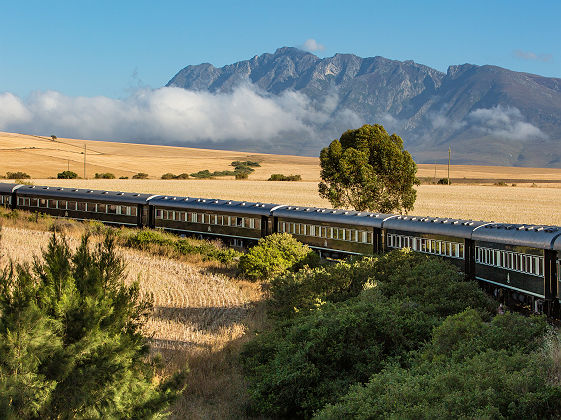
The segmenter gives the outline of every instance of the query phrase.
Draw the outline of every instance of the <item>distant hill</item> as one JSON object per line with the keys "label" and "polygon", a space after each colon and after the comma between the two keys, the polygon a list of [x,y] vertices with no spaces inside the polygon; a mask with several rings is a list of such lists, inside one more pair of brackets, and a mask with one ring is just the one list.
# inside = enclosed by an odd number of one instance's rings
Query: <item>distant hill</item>
{"label": "distant hill", "polygon": [[452,66],[444,73],[412,61],[399,61],[378,57],[363,58],[350,54],[340,54],[322,59],[310,53],[294,48],[279,48],[274,54],[265,54],[219,68],[207,63],[187,66],[176,74],[166,85],[213,92],[229,92],[241,83],[251,83],[259,89],[272,95],[278,95],[289,90],[305,94],[323,112],[328,111],[331,118],[318,123],[323,131],[331,134],[331,138],[317,139],[303,139],[301,149],[295,151],[293,143],[278,146],[277,152],[317,155],[320,148],[349,128],[349,119],[341,121],[340,114],[353,113],[355,125],[378,122],[402,136],[418,162],[444,162],[447,158],[449,144],[452,148],[455,163],[543,167],[561,167],[561,79],[542,77],[489,65],[479,66],[468,64]]}

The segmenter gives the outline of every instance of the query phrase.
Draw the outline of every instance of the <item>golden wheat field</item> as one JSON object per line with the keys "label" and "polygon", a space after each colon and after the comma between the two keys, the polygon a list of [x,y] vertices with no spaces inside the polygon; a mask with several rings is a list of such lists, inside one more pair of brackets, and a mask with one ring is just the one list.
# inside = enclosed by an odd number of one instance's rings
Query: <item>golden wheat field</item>
{"label": "golden wheat field", "polygon": [[[145,326],[144,332],[150,339],[153,351],[161,352],[167,365],[167,370],[171,371],[187,364],[190,371],[187,388],[182,398],[178,400],[173,411],[173,418],[235,418],[240,416],[245,396],[243,379],[236,364],[231,362],[235,354],[236,342],[243,341],[246,333],[259,320],[260,312],[256,307],[262,299],[260,285],[233,278],[212,263],[188,263],[126,248],[119,248],[119,253],[127,265],[127,282],[139,281],[142,297],[153,297],[154,310]],[[0,242],[0,268],[10,260],[27,264],[46,247],[51,234],[48,232],[4,225]],[[72,249],[79,245],[79,231],[66,237]]]}
{"label": "golden wheat field", "polygon": [[[418,196],[412,214],[420,216],[433,216],[516,223],[561,225],[561,213],[558,208],[561,201],[561,189],[543,185],[534,187],[526,186],[448,185],[422,185],[417,188]],[[143,193],[252,201],[309,206],[330,207],[329,202],[319,197],[317,190],[317,182],[292,182],[216,180],[56,180],[34,180],[37,185],[61,186],[131,191]]]}
{"label": "golden wheat field", "polygon": [[[267,180],[272,173],[293,174],[301,174],[303,181],[318,181],[320,172],[318,157],[309,157],[203,149],[128,143],[58,138],[54,141],[48,135],[42,136],[0,132],[0,173],[23,171],[35,178],[50,178],[67,169],[76,172],[80,177],[84,177],[84,146],[86,146],[86,178],[93,178],[96,173],[112,172],[116,177],[125,176],[130,177],[139,172],[145,172],[152,178],[159,179],[163,173],[191,173],[206,169],[213,171],[231,169],[231,162],[237,160],[251,160],[259,162],[261,166],[251,175],[251,180]],[[561,185],[561,169],[525,168],[490,166],[451,165],[450,177],[456,182],[492,183],[497,180],[522,183],[556,182]],[[436,180],[447,177],[447,165],[419,164],[418,169],[418,176],[427,180]]]}

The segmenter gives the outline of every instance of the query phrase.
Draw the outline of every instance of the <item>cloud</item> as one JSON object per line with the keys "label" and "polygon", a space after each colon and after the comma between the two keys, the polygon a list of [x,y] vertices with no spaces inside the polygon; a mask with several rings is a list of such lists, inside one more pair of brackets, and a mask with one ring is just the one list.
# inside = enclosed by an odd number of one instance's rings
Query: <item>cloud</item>
{"label": "cloud", "polygon": [[505,137],[518,140],[544,139],[548,137],[537,127],[527,122],[523,121],[523,116],[519,109],[512,107],[504,107],[500,105],[495,107],[486,109],[482,108],[473,111],[468,114],[467,118],[474,126],[474,128],[488,135],[492,135],[500,137]]}
{"label": "cloud", "polygon": [[551,54],[537,54],[531,51],[515,50],[513,53],[515,57],[525,60],[534,61],[548,62],[552,61],[553,58]]}
{"label": "cloud", "polygon": [[312,52],[319,51],[323,51],[325,48],[325,46],[319,43],[314,39],[310,38],[311,39],[307,39],[301,47],[304,50]]}
{"label": "cloud", "polygon": [[205,144],[209,147],[229,145],[234,148],[250,144],[263,151],[271,150],[271,146],[286,152],[298,153],[300,148],[315,143],[324,144],[341,134],[344,130],[358,126],[362,121],[353,111],[337,109],[339,101],[336,91],[320,103],[313,102],[305,95],[291,90],[278,95],[270,95],[249,84],[242,84],[228,93],[212,93],[204,91],[191,91],[175,87],[137,90],[124,100],[105,97],[70,97],[55,91],[36,91],[24,100],[10,93],[0,93],[0,130],[47,135],[54,134],[61,137],[183,145]]}

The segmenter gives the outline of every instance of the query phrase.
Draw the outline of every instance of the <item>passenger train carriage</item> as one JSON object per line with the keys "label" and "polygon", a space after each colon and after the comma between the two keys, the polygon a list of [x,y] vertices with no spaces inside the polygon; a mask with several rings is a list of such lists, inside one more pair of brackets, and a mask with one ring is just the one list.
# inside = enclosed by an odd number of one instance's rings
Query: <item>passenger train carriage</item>
{"label": "passenger train carriage", "polygon": [[476,280],[490,292],[510,301],[527,304],[537,311],[560,317],[561,286],[559,280],[561,269],[561,227],[545,226],[532,226],[430,217],[420,217],[236,201],[183,197],[0,183],[0,206],[83,220],[98,220],[109,224],[157,228],[179,233],[220,239],[233,246],[248,247],[254,244],[261,238],[276,232],[288,232],[326,257],[335,257],[351,255],[370,255],[393,249],[409,248],[415,251],[442,257],[457,265],[465,274],[466,278]]}
{"label": "passenger train carriage", "polygon": [[158,196],[150,201],[151,210],[154,214],[152,227],[164,229],[181,233],[189,233],[204,237],[215,237],[228,238],[228,244],[235,246],[245,247],[255,244],[260,238],[272,233],[273,227],[270,219],[271,211],[278,205],[270,204],[224,200],[166,196]]}

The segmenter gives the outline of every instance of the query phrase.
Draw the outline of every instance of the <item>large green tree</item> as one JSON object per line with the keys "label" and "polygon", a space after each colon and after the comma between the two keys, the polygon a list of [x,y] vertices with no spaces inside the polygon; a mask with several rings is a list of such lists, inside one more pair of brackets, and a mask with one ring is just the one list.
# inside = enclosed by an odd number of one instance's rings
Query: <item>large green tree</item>
{"label": "large green tree", "polygon": [[417,168],[410,154],[403,147],[403,140],[396,134],[389,135],[382,125],[365,125],[358,129],[345,131],[339,140],[335,140],[320,152],[321,180],[319,187],[320,196],[329,200],[334,207],[353,208],[360,211],[367,210],[386,213],[394,211],[407,212],[412,209],[416,198],[416,190],[412,187],[419,184],[416,174]]}
{"label": "large green tree", "polygon": [[81,419],[85,418],[128,419],[161,418],[182,387],[184,374],[180,373],[168,381],[157,382],[155,375],[155,366],[150,362],[148,343],[141,333],[141,327],[151,304],[140,299],[138,283],[128,286],[123,283],[124,264],[115,251],[115,240],[109,236],[96,247],[90,246],[86,236],[76,251],[72,252],[66,241],[53,237],[41,260],[37,259],[33,267],[14,265],[0,273],[0,419]]}

